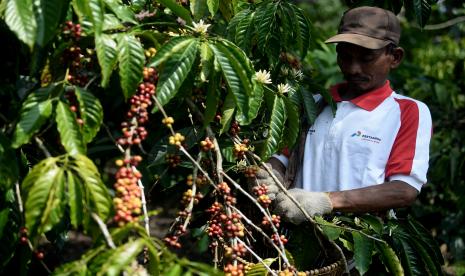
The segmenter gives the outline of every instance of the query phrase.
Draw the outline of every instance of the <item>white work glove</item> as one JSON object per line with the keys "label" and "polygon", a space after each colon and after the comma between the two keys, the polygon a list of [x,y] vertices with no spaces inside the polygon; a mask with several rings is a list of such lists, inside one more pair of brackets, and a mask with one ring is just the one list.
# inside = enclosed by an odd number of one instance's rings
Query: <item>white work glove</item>
{"label": "white work glove", "polygon": [[[259,168],[259,169],[255,174],[255,178],[250,178],[248,181],[248,188],[249,192],[253,193],[253,188],[261,184],[264,184],[268,189],[267,196],[272,200],[276,199],[276,194],[281,191],[280,190],[280,189],[272,177],[268,172],[268,171],[263,168]],[[281,174],[276,170],[272,168],[270,164],[265,164],[273,173],[282,184],[283,182],[283,178]]]}
{"label": "white work glove", "polygon": [[[328,193],[320,192],[312,192],[306,191],[302,189],[296,188],[288,190],[288,193],[295,198],[298,203],[305,209],[308,214],[312,217],[316,215],[321,215],[331,213],[333,207]],[[300,209],[296,205],[284,192],[281,192],[276,195],[275,206],[274,212],[279,215],[284,219],[294,224],[299,224],[306,220],[306,218]]]}

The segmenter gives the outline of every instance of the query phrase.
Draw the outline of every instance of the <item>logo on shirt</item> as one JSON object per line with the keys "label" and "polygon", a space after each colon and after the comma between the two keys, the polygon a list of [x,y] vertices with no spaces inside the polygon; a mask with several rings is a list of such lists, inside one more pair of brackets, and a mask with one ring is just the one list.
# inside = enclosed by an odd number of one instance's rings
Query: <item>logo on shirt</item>
{"label": "logo on shirt", "polygon": [[363,135],[361,131],[357,131],[350,136],[353,137],[359,137],[362,139],[360,140],[376,143],[380,143],[381,141],[382,140],[378,137],[364,134]]}

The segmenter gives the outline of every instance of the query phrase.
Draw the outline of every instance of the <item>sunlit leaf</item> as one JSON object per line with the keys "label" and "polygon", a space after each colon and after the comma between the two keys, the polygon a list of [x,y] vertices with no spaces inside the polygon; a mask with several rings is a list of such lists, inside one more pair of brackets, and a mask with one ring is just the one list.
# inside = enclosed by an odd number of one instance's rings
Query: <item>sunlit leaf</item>
{"label": "sunlit leaf", "polygon": [[355,265],[356,269],[360,272],[361,276],[367,272],[372,260],[372,253],[374,245],[374,241],[358,232],[352,232],[352,236],[354,240],[354,249]]}
{"label": "sunlit leaf", "polygon": [[75,93],[79,103],[79,108],[82,119],[84,123],[82,127],[83,127],[82,135],[83,137],[83,142],[86,144],[93,140],[93,139],[98,132],[103,121],[103,108],[101,105],[99,100],[91,93],[79,87],[75,87]]}
{"label": "sunlit leaf", "polygon": [[58,132],[60,133],[60,139],[62,144],[65,148],[68,153],[72,155],[75,155],[79,153],[83,154],[86,151],[85,146],[81,132],[80,127],[77,122],[77,118],[70,108],[66,103],[59,101],[56,108],[56,120]]}
{"label": "sunlit leaf", "polygon": [[23,104],[20,112],[21,114],[20,120],[16,126],[14,135],[13,140],[12,147],[16,148],[29,141],[32,136],[36,133],[45,122],[52,112],[52,102],[49,98],[52,88],[49,87],[41,89],[32,92],[27,98]]}
{"label": "sunlit leaf", "polygon": [[265,149],[262,155],[262,159],[266,160],[273,154],[277,152],[279,145],[281,141],[285,125],[286,117],[286,111],[284,102],[282,98],[278,96],[275,96],[273,107],[271,111],[267,137],[265,141]]}
{"label": "sunlit leaf", "polygon": [[118,42],[118,50],[119,72],[120,79],[121,85],[122,90],[125,97],[127,99],[135,93],[138,85],[142,78],[142,73],[145,60],[144,51],[142,45],[136,37],[128,34],[124,34],[119,37]]}
{"label": "sunlit leaf", "polygon": [[117,45],[113,38],[109,35],[103,34],[95,37],[95,43],[97,56],[99,64],[101,68],[101,72],[102,76],[101,84],[104,88],[107,86],[111,75],[115,67],[117,60]]}
{"label": "sunlit leaf", "polygon": [[191,39],[189,43],[183,49],[179,49],[179,51],[172,53],[169,59],[167,59],[160,74],[157,89],[156,96],[161,105],[164,105],[170,101],[176,94],[189,73],[196,58],[199,48],[199,43],[197,39]]}
{"label": "sunlit leaf", "polygon": [[48,231],[62,219],[64,211],[63,201],[64,193],[64,171],[56,163],[58,158],[47,158],[42,161],[33,167],[24,180],[22,184],[22,191],[25,196],[25,224],[30,233],[29,236],[34,243],[37,236]]}
{"label": "sunlit leaf", "polygon": [[59,20],[62,19],[68,8],[69,4],[69,0],[42,0],[38,1],[34,1],[35,9],[34,8],[35,15],[37,22],[37,32],[36,41],[39,46],[44,46],[49,42],[52,37],[56,35],[58,25],[60,24]]}
{"label": "sunlit leaf", "polygon": [[27,45],[32,50],[36,37],[37,23],[33,11],[33,0],[8,0],[6,6],[5,15],[5,21],[9,28],[15,33],[17,37]]}

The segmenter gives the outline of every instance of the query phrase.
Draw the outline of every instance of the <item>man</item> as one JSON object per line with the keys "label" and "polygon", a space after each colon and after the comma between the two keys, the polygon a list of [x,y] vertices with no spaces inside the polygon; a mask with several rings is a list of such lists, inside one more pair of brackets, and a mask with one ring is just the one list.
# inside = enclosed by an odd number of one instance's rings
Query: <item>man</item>
{"label": "man", "polygon": [[[327,214],[334,211],[347,212],[370,212],[408,206],[413,203],[426,180],[429,155],[429,146],[432,130],[431,116],[427,106],[418,101],[398,94],[391,89],[388,77],[390,70],[400,66],[405,50],[398,46],[401,31],[399,22],[394,14],[386,10],[374,7],[359,7],[346,12],[341,21],[337,35],[327,40],[326,43],[337,43],[337,61],[346,81],[331,88],[330,92],[337,105],[337,110],[334,117],[329,105],[324,108],[306,134],[303,158],[298,163],[299,167],[292,188],[287,190],[311,216]],[[275,211],[289,221],[298,224],[305,220],[305,216],[295,205],[276,185],[269,175],[262,168],[257,175],[258,182],[268,185],[270,198],[274,199]],[[289,170],[289,159],[282,155],[275,155],[269,161],[275,171],[283,177]]]}

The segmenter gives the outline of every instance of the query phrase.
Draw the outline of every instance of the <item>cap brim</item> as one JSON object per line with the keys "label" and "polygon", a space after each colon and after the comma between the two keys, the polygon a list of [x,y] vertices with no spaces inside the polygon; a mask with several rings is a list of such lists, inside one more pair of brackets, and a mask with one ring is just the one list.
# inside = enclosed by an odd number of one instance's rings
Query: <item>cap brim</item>
{"label": "cap brim", "polygon": [[365,35],[355,34],[349,34],[345,33],[347,34],[338,34],[332,37],[325,41],[325,43],[337,43],[344,42],[354,44],[370,49],[380,49],[386,46],[391,43],[391,41],[383,40],[366,36]]}

